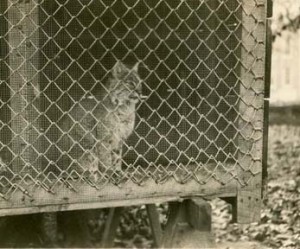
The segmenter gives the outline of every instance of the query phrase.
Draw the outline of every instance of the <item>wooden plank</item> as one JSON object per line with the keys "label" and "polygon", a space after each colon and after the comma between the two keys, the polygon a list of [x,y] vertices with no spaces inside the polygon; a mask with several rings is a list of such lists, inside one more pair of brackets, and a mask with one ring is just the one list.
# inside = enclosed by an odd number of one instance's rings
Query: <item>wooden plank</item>
{"label": "wooden plank", "polygon": [[225,185],[213,179],[211,179],[206,185],[201,185],[195,181],[190,181],[184,184],[184,188],[172,178],[164,184],[158,184],[152,180],[146,180],[142,186],[140,186],[130,181],[118,186],[109,183],[97,189],[92,187],[83,181],[72,182],[73,189],[59,182],[52,188],[52,192],[50,192],[45,189],[34,184],[22,185],[10,196],[10,202],[4,199],[0,199],[0,214],[5,208],[9,209],[25,207],[32,207],[34,211],[38,207],[44,208],[44,206],[49,205],[53,206],[58,205],[65,210],[72,210],[71,206],[72,204],[87,203],[98,203],[99,207],[104,207],[106,202],[130,203],[132,206],[138,203],[142,204],[140,200],[146,200],[149,198],[158,199],[179,198],[187,196],[237,196],[236,180],[231,180]]}
{"label": "wooden plank", "polygon": [[121,212],[122,214],[123,208],[121,207],[118,207],[114,208],[110,208],[108,217],[106,221],[105,227],[102,238],[101,247],[105,248],[109,248],[113,247],[114,243],[115,233],[116,235],[116,229],[118,228],[120,220]]}
{"label": "wooden plank", "polygon": [[13,215],[30,214],[35,213],[54,212],[63,211],[75,210],[94,209],[114,207],[124,206],[140,205],[157,203],[161,203],[171,201],[176,201],[183,200],[179,197],[164,197],[162,198],[144,198],[125,200],[115,200],[99,202],[87,202],[68,204],[59,204],[40,206],[36,206],[16,208],[9,208],[0,210],[0,217],[8,216]]}
{"label": "wooden plank", "polygon": [[[38,135],[38,128],[36,124],[36,119],[38,115],[37,102],[39,92],[38,71],[38,33],[37,29],[38,25],[38,4],[33,0],[23,1],[7,0],[8,6],[7,14],[8,22],[9,59],[10,75],[10,92],[11,98],[10,102],[11,110],[11,128],[13,132],[12,149],[15,158],[13,161],[13,171],[18,172],[27,164],[32,164],[38,156],[37,152],[32,145]],[[22,173],[26,173],[25,168]]]}
{"label": "wooden plank", "polygon": [[149,220],[153,238],[154,240],[154,244],[155,248],[156,248],[160,247],[161,243],[162,235],[162,230],[159,217],[159,212],[158,214],[157,208],[155,204],[147,204],[146,207]]}
{"label": "wooden plank", "polygon": [[238,146],[239,150],[238,157],[238,161],[239,167],[237,172],[238,184],[238,192],[236,204],[237,216],[238,223],[248,223],[260,220],[261,190],[261,183],[263,140],[264,93],[265,87],[265,69],[266,37],[266,10],[267,0],[261,0],[257,1],[251,0],[242,0],[242,21],[243,25],[242,32],[241,61],[241,77],[239,110],[240,116],[238,123],[240,133],[238,139]]}

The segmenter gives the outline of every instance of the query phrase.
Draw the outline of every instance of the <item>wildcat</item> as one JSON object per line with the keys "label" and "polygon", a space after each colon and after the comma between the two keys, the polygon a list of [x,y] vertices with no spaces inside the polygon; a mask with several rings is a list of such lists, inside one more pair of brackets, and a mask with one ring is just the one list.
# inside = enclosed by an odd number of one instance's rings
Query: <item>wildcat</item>
{"label": "wildcat", "polygon": [[[122,158],[122,149],[124,142],[130,136],[134,129],[136,110],[136,106],[141,96],[142,87],[140,78],[138,72],[138,63],[132,69],[119,61],[114,66],[112,70],[112,75],[98,93],[93,97],[86,98],[80,101],[72,108],[67,116],[62,121],[61,128],[64,134],[60,144],[65,153],[66,158],[71,159],[71,169],[74,169],[74,162],[81,170],[90,172],[96,179],[96,174],[97,170],[104,171],[107,169],[117,170],[121,170]],[[68,166],[68,163],[63,164]]]}
{"label": "wildcat", "polygon": [[[97,181],[97,170],[104,171],[108,169],[117,170],[121,171],[122,159],[122,148],[125,141],[132,133],[134,129],[137,103],[142,96],[142,91],[141,80],[138,73],[138,63],[132,69],[119,61],[114,65],[111,76],[105,84],[101,86],[101,90],[92,97],[88,97],[78,102],[70,111],[67,115],[58,122],[63,135],[58,143],[59,148],[63,153],[63,159],[58,165],[61,169],[70,170],[75,170],[79,173],[86,172],[90,173],[92,179]],[[61,222],[69,225],[70,229],[64,229],[64,231],[71,240],[70,244],[74,243],[81,246],[91,246],[90,241],[91,239],[88,230],[86,211],[65,212],[61,217]],[[43,214],[42,225],[45,237],[45,242],[49,245],[57,245],[57,234],[58,224],[56,212]],[[76,227],[77,235],[70,235],[72,228]]]}

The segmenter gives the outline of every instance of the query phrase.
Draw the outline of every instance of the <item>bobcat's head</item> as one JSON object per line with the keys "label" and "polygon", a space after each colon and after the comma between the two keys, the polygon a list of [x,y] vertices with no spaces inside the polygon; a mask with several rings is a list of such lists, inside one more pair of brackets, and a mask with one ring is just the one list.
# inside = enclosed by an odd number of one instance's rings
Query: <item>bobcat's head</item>
{"label": "bobcat's head", "polygon": [[124,64],[122,62],[118,61],[114,66],[112,70],[112,79],[111,79],[108,87],[109,95],[111,99],[112,103],[117,105],[132,104],[136,104],[140,99],[142,92],[142,87],[141,80],[138,73],[138,63],[131,68],[128,67]]}

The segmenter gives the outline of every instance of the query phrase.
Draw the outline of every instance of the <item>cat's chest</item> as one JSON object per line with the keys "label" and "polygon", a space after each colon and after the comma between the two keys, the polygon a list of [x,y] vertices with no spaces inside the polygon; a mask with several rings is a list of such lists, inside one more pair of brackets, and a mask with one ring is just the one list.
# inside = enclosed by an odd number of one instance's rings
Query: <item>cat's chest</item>
{"label": "cat's chest", "polygon": [[121,107],[116,109],[107,117],[110,119],[109,122],[111,125],[114,133],[118,136],[123,139],[126,139],[132,132],[134,128],[135,118],[135,107],[133,106],[123,106]]}

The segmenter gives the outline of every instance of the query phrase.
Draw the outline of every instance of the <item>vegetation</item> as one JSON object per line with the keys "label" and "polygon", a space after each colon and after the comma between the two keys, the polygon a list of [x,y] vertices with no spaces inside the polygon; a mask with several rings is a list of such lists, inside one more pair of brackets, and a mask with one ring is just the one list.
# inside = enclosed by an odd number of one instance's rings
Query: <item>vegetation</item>
{"label": "vegetation", "polygon": [[300,1],[298,0],[273,0],[274,4],[273,11],[272,26],[272,30],[274,38],[281,35],[281,33],[285,30],[289,30],[293,32],[296,32],[300,27]]}

